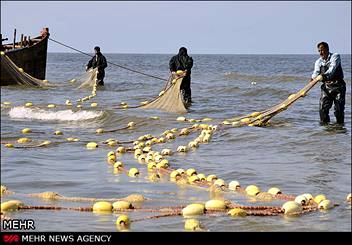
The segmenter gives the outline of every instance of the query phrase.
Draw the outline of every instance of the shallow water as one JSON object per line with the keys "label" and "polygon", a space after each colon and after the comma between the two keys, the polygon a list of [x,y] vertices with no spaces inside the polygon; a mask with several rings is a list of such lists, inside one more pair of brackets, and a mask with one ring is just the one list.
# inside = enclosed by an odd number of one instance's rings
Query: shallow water
{"label": "shallow water", "polygon": [[[148,181],[146,168],[129,155],[123,155],[121,159],[127,168],[138,167],[142,176],[132,179],[124,174],[114,174],[112,166],[106,163],[106,153],[114,148],[103,146],[95,150],[86,150],[84,141],[101,141],[112,138],[122,141],[132,140],[147,133],[158,135],[168,129],[186,127],[191,124],[177,122],[176,118],[181,115],[151,110],[115,110],[111,108],[123,101],[133,105],[156,96],[164,85],[162,81],[138,75],[111,65],[106,70],[105,87],[98,91],[95,101],[99,103],[99,108],[89,108],[89,102],[83,110],[49,109],[30,109],[22,106],[27,102],[45,105],[51,103],[64,104],[67,99],[74,101],[90,93],[89,89],[81,91],[72,88],[67,81],[82,74],[88,58],[79,54],[65,54],[49,53],[46,79],[67,85],[56,89],[41,89],[10,87],[1,87],[1,102],[9,101],[13,104],[8,108],[1,108],[1,132],[2,142],[23,137],[20,130],[27,127],[42,134],[29,134],[31,139],[47,139],[54,142],[61,141],[68,137],[77,137],[84,142],[57,144],[44,148],[9,149],[1,145],[1,183],[18,194],[4,199],[19,199],[30,205],[91,206],[86,202],[43,201],[39,199],[24,197],[19,194],[53,191],[65,196],[108,198],[121,198],[133,193],[139,193],[152,200],[143,202],[142,206],[167,206],[207,201],[213,196],[204,189],[176,185],[165,176],[158,182]],[[265,191],[273,186],[279,187],[284,193],[296,195],[309,192],[314,195],[322,193],[341,205],[327,212],[314,212],[295,218],[289,218],[281,216],[232,218],[224,214],[198,217],[207,231],[351,231],[351,206],[345,202],[346,195],[351,192],[351,55],[342,55],[342,61],[347,87],[345,117],[345,127],[320,126],[318,110],[320,91],[319,85],[315,86],[306,97],[300,99],[287,110],[274,117],[268,127],[245,127],[216,131],[210,143],[202,145],[195,151],[184,154],[175,154],[168,158],[172,168],[195,168],[199,173],[215,174],[226,181],[237,180],[244,186],[255,184]],[[308,81],[317,55],[192,55],[195,63],[192,73],[192,95],[194,102],[185,117],[200,119],[206,117],[214,118],[213,125],[225,119],[265,109],[280,102],[303,87]],[[31,211],[11,213],[11,218],[30,218],[34,220],[37,231],[116,231],[115,221],[118,214],[103,215],[70,211]],[[161,77],[167,78],[170,55],[105,54],[109,61]],[[134,222],[131,231],[183,231],[184,218],[177,216]],[[171,148],[175,151],[177,147],[194,139],[196,135],[180,137],[170,143],[156,146],[156,150]],[[136,129],[98,135],[94,134],[97,128],[112,129],[124,127],[130,121],[136,122]],[[241,194],[223,194],[224,198],[244,205],[253,203]],[[131,219],[150,216],[154,213],[129,212]],[[64,136],[53,136],[54,130],[62,130]],[[159,116],[161,120],[151,120],[150,116]],[[284,201],[275,201],[272,205],[281,205]],[[334,123],[333,108],[330,114]]]}

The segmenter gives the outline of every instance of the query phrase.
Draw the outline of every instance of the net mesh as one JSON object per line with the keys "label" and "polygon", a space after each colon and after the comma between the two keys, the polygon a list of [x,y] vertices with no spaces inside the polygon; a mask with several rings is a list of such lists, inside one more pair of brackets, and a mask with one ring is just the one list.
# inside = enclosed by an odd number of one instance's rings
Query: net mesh
{"label": "net mesh", "polygon": [[256,112],[242,116],[236,117],[226,120],[223,122],[224,124],[243,125],[258,126],[262,126],[266,124],[270,119],[279,113],[285,110],[290,106],[296,101],[301,98],[306,96],[309,91],[313,88],[315,84],[319,82],[318,78],[313,80],[311,81],[295,94],[291,94],[287,99],[280,103],[272,107],[262,111]]}
{"label": "net mesh", "polygon": [[180,113],[184,113],[188,112],[183,101],[182,96],[180,89],[181,84],[183,79],[183,77],[177,77],[172,80],[171,85],[163,92],[162,90],[161,94],[157,98],[145,105],[141,106],[141,108],[148,109],[158,109],[163,110],[169,112]]}
{"label": "net mesh", "polygon": [[[1,52],[1,64],[15,82],[19,85],[31,86],[42,87],[50,87],[67,86],[58,83],[52,82],[47,81],[49,80],[44,80],[38,79],[32,76],[27,73],[21,68],[16,65],[4,52]],[[94,87],[96,81],[97,75],[97,69],[92,69],[78,77],[70,80],[70,83],[79,88],[83,88]]]}
{"label": "net mesh", "polygon": [[[182,82],[183,76],[175,75],[170,77],[168,82],[169,86],[164,90],[158,96],[152,100],[143,104],[136,106],[131,106],[127,108],[116,108],[119,109],[130,109],[135,108],[152,109],[156,109],[163,110],[168,112],[181,113],[186,113],[187,111],[186,107],[182,99],[182,95],[180,91],[180,87]],[[11,76],[15,80],[17,84],[21,85],[41,87],[52,87],[67,86],[67,84],[61,84],[45,80],[41,80],[33,77],[27,73],[21,68],[16,65],[6,54],[2,52],[1,55],[1,63]],[[77,100],[77,102],[82,102],[87,101],[96,96],[97,86],[97,68],[91,69],[82,75],[73,79],[69,80],[70,84],[78,89],[84,89],[91,88],[92,90],[91,95],[82,98]]]}
{"label": "net mesh", "polygon": [[93,69],[91,69],[86,72],[86,73],[81,76],[71,80],[70,82],[76,83],[77,84],[81,84],[76,88],[80,89],[85,88],[92,88],[96,86],[97,76],[97,68]]}
{"label": "net mesh", "polygon": [[46,80],[43,80],[37,79],[24,72],[24,70],[16,65],[3,51],[1,54],[1,64],[9,74],[14,81],[18,84],[21,85],[34,86],[38,86],[42,87],[53,86],[48,84]]}
{"label": "net mesh", "polygon": [[[180,113],[186,113],[187,109],[182,97],[183,97],[180,88],[184,75],[179,75],[175,74],[169,78],[168,82],[169,86],[164,90],[154,99],[137,106],[132,106],[115,109],[130,109],[134,108],[153,109],[163,110],[167,112]],[[227,120],[228,124],[235,124],[257,126],[265,125],[272,117],[285,110],[296,101],[300,98],[305,96],[310,89],[319,81],[315,79],[310,82],[298,92],[289,96],[286,100],[272,107],[265,110],[238,117],[232,118]],[[15,80],[17,84],[30,86],[47,87],[68,86],[66,85],[58,85],[57,83],[53,83],[46,80],[42,80],[32,77],[20,68],[3,52],[1,52],[1,64],[7,70],[11,77]],[[88,70],[85,74],[69,81],[74,86],[78,89],[92,88],[92,94],[76,101],[81,102],[86,101],[96,96],[97,86],[97,68]]]}

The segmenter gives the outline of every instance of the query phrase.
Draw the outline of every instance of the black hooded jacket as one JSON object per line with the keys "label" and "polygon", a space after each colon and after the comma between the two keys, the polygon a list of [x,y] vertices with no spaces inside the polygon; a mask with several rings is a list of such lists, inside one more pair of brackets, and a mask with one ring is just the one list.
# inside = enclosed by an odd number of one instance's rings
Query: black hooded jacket
{"label": "black hooded jacket", "polygon": [[190,75],[191,73],[191,69],[193,66],[193,61],[192,57],[188,56],[186,48],[181,48],[179,51],[179,53],[171,58],[169,63],[169,67],[171,72],[175,72],[178,70],[188,70],[187,75]]}
{"label": "black hooded jacket", "polygon": [[91,68],[92,67],[93,69],[97,67],[99,72],[98,75],[98,79],[100,78],[104,78],[105,74],[105,72],[104,70],[107,66],[107,62],[105,57],[99,52],[89,61],[87,65],[87,69]]}

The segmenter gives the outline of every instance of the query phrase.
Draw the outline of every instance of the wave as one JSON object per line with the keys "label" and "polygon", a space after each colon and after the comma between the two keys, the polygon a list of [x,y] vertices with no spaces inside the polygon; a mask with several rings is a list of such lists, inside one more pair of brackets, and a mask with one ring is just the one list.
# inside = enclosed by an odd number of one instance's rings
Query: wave
{"label": "wave", "polygon": [[81,110],[75,112],[71,110],[61,110],[53,112],[54,111],[47,111],[43,109],[33,108],[28,108],[23,106],[19,106],[11,109],[9,113],[10,118],[21,119],[29,119],[44,120],[48,121],[52,120],[59,121],[81,121],[93,119],[103,116],[103,111],[89,111]]}
{"label": "wave", "polygon": [[233,80],[234,79],[238,80],[242,80],[254,82],[274,81],[281,82],[290,82],[299,80],[300,82],[301,80],[304,81],[308,80],[310,79],[306,77],[294,76],[287,75],[267,76],[261,76],[255,75],[243,74],[236,72],[227,72],[224,74],[225,78]]}
{"label": "wave", "polygon": [[290,94],[290,91],[284,89],[268,88],[257,88],[259,89],[255,89],[247,90],[241,94],[244,96],[254,97],[259,96],[267,95],[274,96],[279,95],[277,96],[283,97]]}

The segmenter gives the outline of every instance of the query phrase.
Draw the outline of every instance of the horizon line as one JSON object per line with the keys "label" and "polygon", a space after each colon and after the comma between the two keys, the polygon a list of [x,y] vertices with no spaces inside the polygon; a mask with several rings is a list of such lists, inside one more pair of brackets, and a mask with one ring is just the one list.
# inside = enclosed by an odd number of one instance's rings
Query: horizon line
{"label": "horizon line", "polygon": [[[189,55],[315,55],[319,56],[319,54],[315,53],[192,53]],[[138,53],[120,52],[116,52],[118,53],[112,52],[100,52],[103,54],[137,54],[156,55],[154,54],[161,55],[174,55],[177,53]],[[48,53],[52,53],[71,54],[80,54],[77,52],[46,52]],[[337,54],[344,55],[352,55],[351,53],[339,53]],[[94,54],[92,53],[86,52],[88,53],[86,54]]]}

